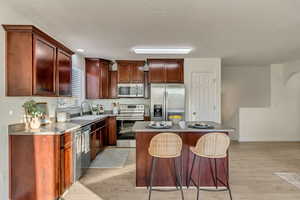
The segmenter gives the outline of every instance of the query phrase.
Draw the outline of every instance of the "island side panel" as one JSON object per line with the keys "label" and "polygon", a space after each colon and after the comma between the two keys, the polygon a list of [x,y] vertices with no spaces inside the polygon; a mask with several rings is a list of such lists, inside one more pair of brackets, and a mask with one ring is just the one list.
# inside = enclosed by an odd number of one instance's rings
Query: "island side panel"
{"label": "island side panel", "polygon": [[[143,187],[147,186],[148,178],[148,177],[150,173],[151,165],[151,161],[152,157],[149,155],[148,150],[150,142],[152,138],[153,137],[159,133],[157,132],[139,132],[137,133],[136,134],[136,186],[139,187]],[[154,179],[153,182],[153,186],[175,186],[175,173],[173,161],[170,159],[163,159],[159,158],[157,162]]]}
{"label": "island side panel", "polygon": [[[183,167],[183,179],[184,185],[188,184],[189,175],[191,171],[192,163],[192,162],[194,155],[190,150],[190,146],[195,146],[199,138],[205,134],[207,134],[205,132],[201,132],[197,133],[193,132],[194,133],[183,133],[182,132],[181,137],[183,141],[182,157],[183,163],[182,161]],[[203,187],[209,187],[214,186],[214,183],[211,175],[210,166],[210,162],[212,163],[212,168],[214,173],[215,172],[215,168],[214,161],[211,161],[208,158],[201,158],[201,164],[199,165],[199,157],[196,157],[195,163],[193,171],[192,178],[196,181],[198,180],[199,172],[199,168],[200,166],[200,185]],[[218,176],[225,184],[226,182],[226,175],[227,175],[224,170],[224,165],[227,172],[228,162],[228,158],[223,158],[225,159],[217,159],[217,166]],[[217,186],[221,186],[220,182]],[[193,186],[192,182],[190,185]]]}

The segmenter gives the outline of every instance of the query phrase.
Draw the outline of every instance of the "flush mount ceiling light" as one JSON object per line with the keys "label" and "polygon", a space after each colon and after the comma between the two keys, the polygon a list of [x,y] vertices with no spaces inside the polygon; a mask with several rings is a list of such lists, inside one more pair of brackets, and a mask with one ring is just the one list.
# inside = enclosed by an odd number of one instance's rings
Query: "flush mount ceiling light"
{"label": "flush mount ceiling light", "polygon": [[84,52],[84,49],[78,49],[75,51],[80,52],[82,52],[80,53]]}
{"label": "flush mount ceiling light", "polygon": [[190,53],[192,49],[190,48],[135,48],[133,49],[136,54],[188,54]]}

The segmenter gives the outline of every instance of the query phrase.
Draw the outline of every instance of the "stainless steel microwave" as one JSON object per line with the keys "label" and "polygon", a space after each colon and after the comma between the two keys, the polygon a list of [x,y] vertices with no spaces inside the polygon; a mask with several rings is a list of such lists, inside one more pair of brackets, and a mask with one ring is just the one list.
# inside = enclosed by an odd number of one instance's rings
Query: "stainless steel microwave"
{"label": "stainless steel microwave", "polygon": [[144,97],[144,84],[118,84],[118,97]]}

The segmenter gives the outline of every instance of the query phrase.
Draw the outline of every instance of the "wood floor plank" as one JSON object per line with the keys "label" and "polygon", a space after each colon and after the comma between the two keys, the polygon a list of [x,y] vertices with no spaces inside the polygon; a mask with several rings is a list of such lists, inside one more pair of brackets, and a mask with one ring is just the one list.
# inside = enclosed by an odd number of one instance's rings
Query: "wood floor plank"
{"label": "wood floor plank", "polygon": [[[275,172],[293,172],[300,173],[300,143],[282,143],[232,143],[230,147],[230,181],[234,200],[300,200],[300,191],[299,189],[283,180],[279,177],[274,175]],[[135,188],[135,150],[131,149],[130,155],[124,168],[120,169],[90,169],[84,177],[80,181],[82,185],[91,192],[104,200],[138,200],[147,198],[147,189]],[[201,199],[210,200],[229,199],[228,192],[204,192],[200,191]],[[167,200],[180,199],[180,193],[176,191],[167,193],[153,192],[152,199],[162,199]],[[196,189],[184,190],[185,199],[196,199]],[[64,199],[69,200],[77,200],[76,194],[73,194],[71,189]],[[87,191],[77,192],[77,196],[84,197],[83,193]]]}

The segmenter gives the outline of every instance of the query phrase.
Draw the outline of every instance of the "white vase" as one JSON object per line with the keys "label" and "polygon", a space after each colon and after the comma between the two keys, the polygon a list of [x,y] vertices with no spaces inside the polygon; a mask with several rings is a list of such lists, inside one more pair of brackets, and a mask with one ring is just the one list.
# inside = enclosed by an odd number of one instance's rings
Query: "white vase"
{"label": "white vase", "polygon": [[41,124],[40,119],[38,118],[32,118],[30,124],[30,128],[33,129],[39,129]]}

